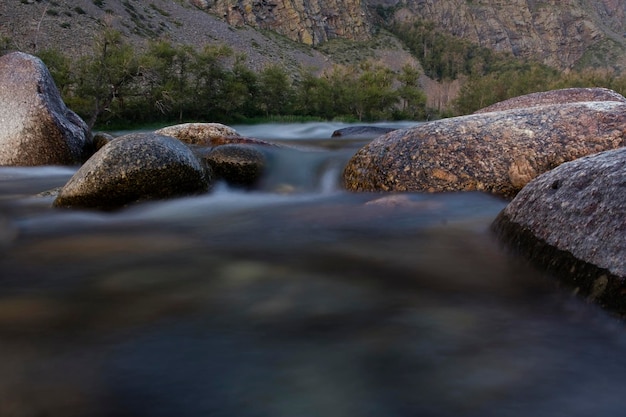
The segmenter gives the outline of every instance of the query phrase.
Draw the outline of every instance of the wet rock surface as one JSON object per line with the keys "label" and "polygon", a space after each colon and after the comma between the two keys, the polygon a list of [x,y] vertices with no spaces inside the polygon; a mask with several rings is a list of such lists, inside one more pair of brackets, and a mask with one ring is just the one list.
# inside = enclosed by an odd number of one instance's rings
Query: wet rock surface
{"label": "wet rock surface", "polygon": [[251,146],[247,145],[228,144],[216,147],[204,155],[203,158],[209,165],[212,169],[216,180],[223,180],[232,185],[239,186],[252,186],[259,181],[266,167],[266,159],[264,153]]}
{"label": "wet rock surface", "polygon": [[201,146],[217,146],[229,144],[243,144],[270,145],[270,143],[259,139],[243,137],[234,129],[228,126],[218,123],[187,123],[165,127],[154,132],[157,134],[174,137],[187,144]]}
{"label": "wet rock surface", "polygon": [[25,166],[50,165],[68,165],[79,164],[88,158],[93,152],[90,132],[85,122],[64,104],[49,72],[41,60],[31,55],[15,52],[0,57],[0,165]]}
{"label": "wet rock surface", "polygon": [[577,291],[604,306],[626,317],[626,219],[626,148],[620,148],[568,162],[537,178],[525,187],[494,221],[493,228],[504,242],[543,268],[558,276]]}
{"label": "wet rock surface", "polygon": [[587,155],[626,145],[626,103],[614,101],[601,101],[530,107],[458,117],[423,124],[412,128],[395,131],[376,139],[358,151],[348,163],[343,174],[345,188],[355,191],[423,191],[434,192],[479,190],[510,198],[535,177],[563,163]]}
{"label": "wet rock surface", "polygon": [[123,136],[112,141],[101,149],[81,167],[61,190],[53,204],[58,207],[77,207],[103,209],[114,209],[136,201],[162,199],[206,192],[210,185],[210,171],[202,165],[193,152],[179,140],[166,136],[142,133]]}
{"label": "wet rock surface", "polygon": [[396,130],[395,128],[391,128],[375,126],[352,126],[335,130],[332,134],[332,137],[356,138],[369,137],[376,137],[390,132]]}
{"label": "wet rock surface", "polygon": [[568,88],[543,92],[539,92],[511,98],[476,111],[475,114],[529,107],[548,105],[554,105],[578,102],[601,101],[609,101],[626,102],[626,98],[612,90],[605,88]]}

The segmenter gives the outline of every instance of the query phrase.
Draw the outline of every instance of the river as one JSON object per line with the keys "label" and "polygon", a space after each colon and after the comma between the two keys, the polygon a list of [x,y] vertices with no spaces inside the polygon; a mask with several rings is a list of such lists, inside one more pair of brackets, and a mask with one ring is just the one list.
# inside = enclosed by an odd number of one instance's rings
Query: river
{"label": "river", "polygon": [[112,213],[51,209],[53,197],[40,193],[66,183],[75,167],[0,168],[0,416],[104,416],[361,417],[618,416],[626,410],[626,335],[623,324],[501,248],[489,231],[489,225],[507,201],[480,193],[421,194],[353,194],[340,189],[339,175],[349,157],[368,140],[329,139],[331,132],[342,124],[311,123],[234,126],[241,134],[294,146],[273,151],[268,160],[269,171],[256,191],[244,191],[219,184],[207,195],[137,205]]}

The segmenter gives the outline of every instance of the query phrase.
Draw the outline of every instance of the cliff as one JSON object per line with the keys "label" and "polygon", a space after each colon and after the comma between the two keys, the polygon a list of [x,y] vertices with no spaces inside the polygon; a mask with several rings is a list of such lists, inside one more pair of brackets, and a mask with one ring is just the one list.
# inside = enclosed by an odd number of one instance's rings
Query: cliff
{"label": "cliff", "polygon": [[592,66],[603,67],[626,68],[626,0],[440,0],[369,0],[369,6],[387,11],[395,22],[410,22],[418,19],[433,22],[437,29],[495,50],[510,52],[516,56],[537,59],[548,65],[562,70]]}
{"label": "cliff", "polygon": [[230,25],[240,27],[246,25],[256,28],[272,30],[284,35],[293,40],[309,45],[316,45],[334,38],[345,38],[353,40],[364,40],[370,37],[372,27],[371,20],[367,7],[359,0],[217,0],[212,3],[205,1],[195,1],[195,4],[212,13],[225,19]]}

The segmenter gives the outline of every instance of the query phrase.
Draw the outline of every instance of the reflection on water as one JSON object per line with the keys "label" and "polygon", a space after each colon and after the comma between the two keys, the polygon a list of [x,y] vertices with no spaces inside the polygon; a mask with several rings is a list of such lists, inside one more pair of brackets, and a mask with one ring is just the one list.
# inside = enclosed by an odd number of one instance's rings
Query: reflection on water
{"label": "reflection on water", "polygon": [[73,171],[58,168],[0,169],[0,406],[0,416],[620,416],[625,405],[626,338],[622,324],[576,297],[501,249],[487,231],[490,222],[507,202],[480,193],[422,194],[347,194],[336,185],[341,167],[358,146],[348,141],[317,149],[276,151],[261,190],[248,193],[221,185],[210,195],[139,205],[115,213],[51,210],[51,197],[34,195],[63,184]]}

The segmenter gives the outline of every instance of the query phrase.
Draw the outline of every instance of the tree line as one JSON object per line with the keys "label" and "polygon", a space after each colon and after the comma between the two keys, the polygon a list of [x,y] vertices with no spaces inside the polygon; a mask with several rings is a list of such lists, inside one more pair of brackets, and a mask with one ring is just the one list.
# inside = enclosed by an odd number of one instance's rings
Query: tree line
{"label": "tree line", "polygon": [[435,28],[433,23],[419,20],[411,23],[392,24],[388,26],[390,31],[395,34],[416,57],[422,65],[426,75],[442,83],[456,79],[463,79],[463,85],[458,97],[454,100],[451,114],[467,114],[497,102],[513,97],[534,92],[573,87],[606,87],[614,90],[622,95],[626,95],[626,74],[620,74],[610,69],[596,68],[573,69],[565,73],[535,61],[518,58],[509,53],[497,52],[439,31]]}
{"label": "tree line", "polygon": [[359,120],[363,121],[424,118],[426,98],[418,83],[420,72],[408,65],[397,73],[377,63],[367,62],[349,66],[336,65],[320,75],[302,67],[297,74],[290,74],[279,65],[271,65],[255,72],[246,65],[245,56],[236,54],[226,45],[208,45],[199,50],[189,46],[175,45],[167,41],[154,41],[143,51],[137,52],[117,30],[106,29],[96,41],[93,54],[76,59],[70,58],[57,49],[42,50],[37,55],[46,63],[67,105],[81,116],[90,126],[133,125],[201,120],[228,123],[287,115],[302,118]]}
{"label": "tree line", "polygon": [[[117,30],[105,29],[95,42],[93,54],[74,60],[54,48],[37,53],[48,66],[66,103],[93,127],[125,126],[190,121],[215,121],[229,123],[288,116],[300,119],[336,119],[358,121],[391,120],[422,120],[438,112],[426,107],[426,96],[419,83],[420,70],[408,65],[396,72],[378,63],[370,61],[349,65],[336,65],[320,75],[304,67],[294,74],[277,65],[270,65],[257,72],[247,66],[245,56],[235,54],[230,47],[222,45],[208,45],[201,49],[171,43],[167,41],[153,41],[142,51],[135,50]],[[467,114],[496,102],[527,93],[570,87],[606,87],[626,95],[626,76],[604,69],[572,70],[565,74],[540,63],[514,57],[510,54],[496,52],[438,31],[431,23],[417,21],[388,26],[422,64],[425,75],[444,84],[452,80],[462,79],[462,87],[458,96],[445,111],[445,116]],[[0,37],[0,56],[11,49],[11,39]]]}

